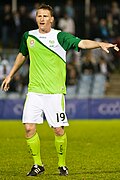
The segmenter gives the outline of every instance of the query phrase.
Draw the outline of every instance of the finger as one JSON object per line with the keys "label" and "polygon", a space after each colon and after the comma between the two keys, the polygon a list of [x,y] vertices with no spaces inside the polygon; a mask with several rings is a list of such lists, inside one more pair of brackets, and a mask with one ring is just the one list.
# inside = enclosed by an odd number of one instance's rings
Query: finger
{"label": "finger", "polygon": [[119,49],[116,45],[114,48],[114,50],[119,51]]}
{"label": "finger", "polygon": [[109,46],[109,48],[113,47],[113,48],[117,47],[118,49],[117,44],[109,44],[108,48]]}
{"label": "finger", "polygon": [[4,87],[5,83],[3,82],[1,86],[1,90],[4,90]]}
{"label": "finger", "polygon": [[103,49],[108,53],[109,53],[109,50],[107,49]]}

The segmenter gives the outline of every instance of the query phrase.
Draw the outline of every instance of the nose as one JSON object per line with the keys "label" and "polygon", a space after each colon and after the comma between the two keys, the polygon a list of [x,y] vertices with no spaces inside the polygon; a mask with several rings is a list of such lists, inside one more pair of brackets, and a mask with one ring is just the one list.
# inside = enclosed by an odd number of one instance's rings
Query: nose
{"label": "nose", "polygon": [[41,16],[41,21],[45,20],[44,19],[44,16]]}

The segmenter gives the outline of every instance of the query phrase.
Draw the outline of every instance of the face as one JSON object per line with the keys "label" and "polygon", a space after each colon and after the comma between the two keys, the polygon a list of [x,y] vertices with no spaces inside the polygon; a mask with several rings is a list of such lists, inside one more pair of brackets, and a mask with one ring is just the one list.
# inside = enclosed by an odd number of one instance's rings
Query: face
{"label": "face", "polygon": [[38,25],[40,33],[46,33],[50,31],[51,27],[52,24],[54,19],[51,15],[49,10],[41,9],[40,8],[37,12],[36,17],[36,21]]}

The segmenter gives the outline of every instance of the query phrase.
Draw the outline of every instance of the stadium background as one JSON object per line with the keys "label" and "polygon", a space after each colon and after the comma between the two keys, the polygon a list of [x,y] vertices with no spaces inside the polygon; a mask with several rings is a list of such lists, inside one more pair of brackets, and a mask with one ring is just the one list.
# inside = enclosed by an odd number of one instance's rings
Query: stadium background
{"label": "stadium background", "polygon": [[[120,75],[120,53],[116,53],[111,50],[109,56],[100,50],[84,51],[83,50],[78,53],[70,50],[67,54],[67,79],[66,83],[67,87],[66,104],[66,109],[69,119],[120,119],[120,83],[119,79]],[[120,1],[105,0],[107,1],[83,0],[67,1],[44,1],[46,3],[52,5],[54,9],[55,21],[53,27],[72,33],[81,38],[87,38],[100,41],[108,41],[113,43],[117,43],[120,48]],[[36,3],[42,3],[43,1],[33,1],[31,0],[23,1],[8,0],[0,2],[0,42],[0,84],[8,73],[14,62],[15,57],[18,51],[21,35],[27,30],[36,28],[36,24],[32,13]],[[28,83],[28,76],[29,58],[28,60],[16,75],[11,83],[10,91],[7,93],[0,91],[0,119],[21,119],[22,110]],[[5,12],[4,9],[4,8],[8,3],[12,11]],[[63,29],[63,24],[66,25],[66,29]]]}

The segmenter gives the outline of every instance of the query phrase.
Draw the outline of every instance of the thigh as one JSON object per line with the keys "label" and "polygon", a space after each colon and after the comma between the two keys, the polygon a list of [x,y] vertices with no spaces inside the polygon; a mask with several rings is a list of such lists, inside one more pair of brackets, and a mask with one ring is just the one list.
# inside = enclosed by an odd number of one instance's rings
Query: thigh
{"label": "thigh", "polygon": [[24,123],[35,123],[39,124],[43,123],[43,113],[42,106],[41,95],[33,93],[28,93],[24,106],[22,121]]}
{"label": "thigh", "polygon": [[52,94],[50,95],[45,95],[44,98],[44,110],[45,116],[48,122],[49,126],[54,127],[68,126],[69,125],[67,119],[65,111],[65,102],[64,95],[60,94]]}

